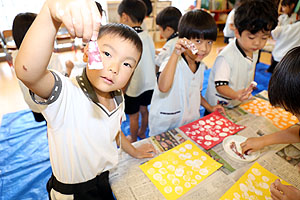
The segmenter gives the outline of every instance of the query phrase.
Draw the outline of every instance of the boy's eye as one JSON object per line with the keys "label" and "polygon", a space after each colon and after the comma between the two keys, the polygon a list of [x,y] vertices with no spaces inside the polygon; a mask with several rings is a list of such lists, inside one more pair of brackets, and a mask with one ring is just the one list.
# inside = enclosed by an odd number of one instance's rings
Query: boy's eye
{"label": "boy's eye", "polygon": [[262,40],[267,40],[268,38],[267,36],[266,38],[262,38]]}
{"label": "boy's eye", "polygon": [[132,66],[128,63],[124,63],[123,65],[127,67],[132,68]]}
{"label": "boy's eye", "polygon": [[104,52],[104,55],[108,57],[111,56],[110,53],[106,52]]}
{"label": "boy's eye", "polygon": [[213,44],[213,41],[208,41],[208,44],[211,45]]}
{"label": "boy's eye", "polygon": [[201,44],[201,40],[196,40],[197,43]]}

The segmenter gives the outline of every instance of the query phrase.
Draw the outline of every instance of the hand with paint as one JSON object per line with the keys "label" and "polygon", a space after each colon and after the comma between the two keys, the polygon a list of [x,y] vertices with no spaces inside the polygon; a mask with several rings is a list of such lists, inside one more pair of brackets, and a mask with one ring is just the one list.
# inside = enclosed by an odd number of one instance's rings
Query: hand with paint
{"label": "hand with paint", "polygon": [[63,23],[72,37],[77,37],[82,38],[85,43],[91,40],[96,40],[98,35],[99,30],[101,21],[101,16],[97,7],[93,0],[48,0],[45,5],[47,6],[52,17],[55,22],[59,23]]}
{"label": "hand with paint", "polygon": [[194,43],[189,40],[185,38],[182,38],[178,40],[175,46],[175,49],[174,50],[177,55],[182,55],[180,54],[186,51],[187,50],[189,50],[193,53],[191,54],[195,54],[199,51],[198,50],[195,45]]}

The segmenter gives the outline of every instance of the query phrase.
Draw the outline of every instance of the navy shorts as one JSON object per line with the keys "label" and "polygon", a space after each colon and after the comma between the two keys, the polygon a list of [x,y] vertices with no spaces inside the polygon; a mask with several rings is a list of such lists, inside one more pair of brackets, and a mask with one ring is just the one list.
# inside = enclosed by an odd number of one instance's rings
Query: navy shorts
{"label": "navy shorts", "polygon": [[139,112],[140,106],[146,106],[150,105],[152,97],[153,91],[154,90],[150,90],[146,91],[140,95],[136,97],[131,97],[126,95],[126,94],[124,95],[125,101],[125,113],[128,114],[134,114],[138,112]]}

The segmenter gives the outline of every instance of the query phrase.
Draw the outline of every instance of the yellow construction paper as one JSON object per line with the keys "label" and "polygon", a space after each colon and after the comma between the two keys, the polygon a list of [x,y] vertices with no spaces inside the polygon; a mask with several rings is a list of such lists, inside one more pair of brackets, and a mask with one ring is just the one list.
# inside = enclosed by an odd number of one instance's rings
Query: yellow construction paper
{"label": "yellow construction paper", "polygon": [[[245,200],[253,199],[258,200],[271,200],[270,193],[270,186],[276,179],[280,178],[270,172],[264,168],[258,163],[257,162],[252,165],[252,166],[230,189],[219,199],[222,200],[230,200],[234,199]],[[284,184],[288,184],[288,183],[282,180],[280,181]]]}
{"label": "yellow construction paper", "polygon": [[188,140],[181,144],[168,151],[149,161],[140,166],[143,171],[153,183],[165,197],[166,199],[171,200],[178,198],[194,187],[215,171],[222,166],[205,153],[192,142]]}
{"label": "yellow construction paper", "polygon": [[249,112],[258,116],[262,116],[267,118],[270,119],[275,126],[283,130],[297,123],[298,123],[298,119],[295,116],[281,108],[276,108],[272,107],[270,103],[268,101],[258,98],[254,100],[246,103],[239,106]]}

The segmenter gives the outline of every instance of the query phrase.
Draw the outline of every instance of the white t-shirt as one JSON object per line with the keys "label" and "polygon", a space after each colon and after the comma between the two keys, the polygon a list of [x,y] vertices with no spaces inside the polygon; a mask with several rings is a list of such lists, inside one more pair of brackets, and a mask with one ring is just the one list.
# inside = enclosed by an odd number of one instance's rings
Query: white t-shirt
{"label": "white t-shirt", "polygon": [[[195,73],[192,72],[189,67],[185,60],[181,57],[179,57],[177,64],[175,73],[173,83],[170,89],[167,93],[162,93],[159,89],[157,83],[156,83],[151,103],[149,114],[149,135],[151,136],[156,135],[174,128],[178,127],[196,120],[200,118],[201,93],[205,68],[201,64]],[[162,71],[166,65],[168,60],[166,59],[160,67],[160,71]]]}
{"label": "white t-shirt", "polygon": [[297,22],[283,26],[277,26],[271,33],[274,40],[276,41],[275,46],[272,52],[272,55],[275,61],[280,62],[284,55],[291,49],[297,46],[300,46],[300,35],[299,37],[300,29],[300,21],[297,21]]}
{"label": "white t-shirt", "polygon": [[46,106],[42,109],[42,113],[47,121],[48,131],[48,137],[50,160],[53,173],[57,180],[63,183],[70,184],[85,182],[94,178],[103,172],[112,168],[118,164],[118,152],[115,138],[120,129],[121,122],[124,116],[124,100],[121,92],[112,93],[117,107],[112,111],[108,111],[104,106],[99,103],[97,97],[88,80],[85,74],[75,79],[70,79],[62,75],[58,72],[55,72],[55,85],[51,95],[47,101],[41,99],[37,96],[32,94],[32,97],[40,102],[45,102]]}
{"label": "white t-shirt", "polygon": [[133,74],[125,94],[131,97],[136,97],[143,93],[144,92],[149,90],[153,90],[155,85],[156,80],[155,67],[155,49],[154,44],[152,39],[146,31],[143,31],[139,33],[138,34],[142,41],[143,45],[143,51],[141,59]]}
{"label": "white t-shirt", "polygon": [[235,37],[234,31],[230,29],[230,24],[234,24],[234,17],[235,9],[232,9],[228,15],[226,21],[224,29],[223,28],[224,37],[228,37],[231,38]]}
{"label": "white t-shirt", "polygon": [[159,54],[155,56],[155,63],[157,66],[161,66],[161,65],[166,58],[170,57],[172,53],[174,50],[176,44],[178,40],[178,36],[173,38],[169,40],[168,40],[162,48],[162,49]]}
{"label": "white t-shirt", "polygon": [[219,101],[219,103],[224,103],[228,107],[233,107],[241,103],[240,101],[233,100],[218,93],[216,89],[216,85],[228,85],[232,89],[236,91],[247,88],[254,79],[255,69],[256,64],[258,57],[258,51],[253,52],[253,56],[252,60],[248,58],[241,48],[237,46],[237,39],[229,43],[221,52],[216,59],[209,76],[208,85],[205,97],[208,103],[213,106],[217,105]]}
{"label": "white t-shirt", "polygon": [[281,14],[278,18],[278,26],[282,26],[294,23],[296,20],[297,22],[297,15],[296,13],[292,13],[290,17],[286,14]]}

